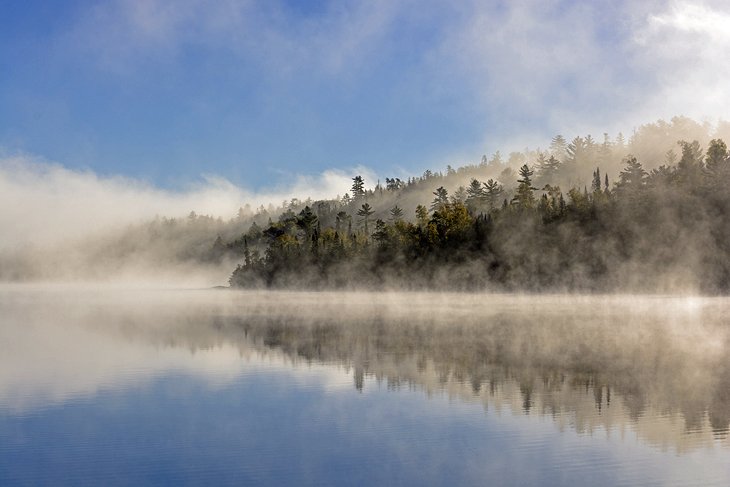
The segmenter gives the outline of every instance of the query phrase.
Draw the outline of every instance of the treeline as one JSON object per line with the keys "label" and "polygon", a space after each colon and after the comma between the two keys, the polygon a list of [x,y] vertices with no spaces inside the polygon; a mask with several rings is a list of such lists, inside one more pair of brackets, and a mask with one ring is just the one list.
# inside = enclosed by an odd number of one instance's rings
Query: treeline
{"label": "treeline", "polygon": [[[612,183],[601,164],[587,165],[585,139],[577,138],[569,144],[557,137],[548,153],[539,153],[531,165],[525,162],[513,176],[517,186],[505,179],[508,173],[483,181],[475,178],[451,193],[442,185],[433,189],[431,205],[418,204],[412,214],[398,204],[399,198],[415,182],[388,178],[384,189],[379,183],[374,190],[366,190],[363,178],[356,175],[349,193],[340,200],[314,202],[295,212],[289,208],[275,220],[263,225],[254,222],[244,234],[230,242],[218,237],[213,254],[238,253],[242,260],[229,279],[233,287],[368,288],[428,288],[474,290],[678,291],[727,292],[730,286],[730,158],[725,142],[714,138],[704,152],[698,142],[680,142],[681,154],[665,153],[665,163],[647,171],[635,156],[624,156],[618,178]],[[559,185],[583,171],[590,177],[590,185],[573,185],[565,192]],[[616,152],[592,147],[594,162],[605,161],[610,168]],[[382,208],[383,191],[394,195],[388,208]],[[418,185],[444,177],[428,175]]]}

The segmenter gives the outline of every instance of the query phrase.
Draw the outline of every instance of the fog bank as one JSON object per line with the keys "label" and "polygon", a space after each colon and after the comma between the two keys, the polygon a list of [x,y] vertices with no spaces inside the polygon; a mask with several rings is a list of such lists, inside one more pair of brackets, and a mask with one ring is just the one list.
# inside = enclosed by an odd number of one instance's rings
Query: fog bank
{"label": "fog bank", "polygon": [[350,185],[350,172],[356,171],[373,177],[367,168],[354,168],[350,171],[331,169],[317,175],[294,175],[287,184],[260,190],[252,190],[238,186],[223,178],[212,175],[203,175],[201,181],[179,190],[161,189],[141,180],[117,176],[103,176],[90,171],[72,170],[57,164],[27,156],[17,156],[0,159],[0,252],[29,246],[44,247],[103,233],[159,216],[182,217],[192,212],[227,219],[234,217],[239,207],[278,204],[295,196],[299,198],[333,198]]}

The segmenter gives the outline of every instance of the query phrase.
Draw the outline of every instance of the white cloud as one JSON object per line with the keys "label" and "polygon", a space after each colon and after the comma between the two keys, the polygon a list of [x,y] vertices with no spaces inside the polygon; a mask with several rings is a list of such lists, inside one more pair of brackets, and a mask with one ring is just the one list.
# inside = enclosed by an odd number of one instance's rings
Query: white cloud
{"label": "white cloud", "polygon": [[468,3],[459,22],[449,27],[431,60],[432,70],[438,78],[458,79],[460,83],[441,83],[446,89],[463,91],[473,97],[474,103],[487,119],[484,145],[491,150],[511,145],[512,149],[521,149],[528,145],[544,144],[548,137],[559,132],[569,134],[605,128],[607,119],[615,118],[618,105],[625,105],[634,98],[634,93],[623,88],[630,85],[623,76],[623,45],[610,45],[602,32],[615,12],[583,3],[517,1],[507,3],[501,8],[479,2]]}
{"label": "white cloud", "polygon": [[730,113],[730,92],[727,88],[730,77],[730,65],[726,62],[730,46],[730,11],[727,4],[679,1],[670,3],[665,9],[647,16],[645,26],[638,31],[634,40],[640,53],[640,61],[655,75],[656,83],[646,94],[646,101],[637,113],[637,118],[655,118],[681,114],[699,119],[716,119]]}
{"label": "white cloud", "polygon": [[713,121],[730,112],[730,92],[726,88],[730,66],[725,60],[730,49],[730,12],[725,2],[620,2],[609,4],[568,3],[555,1],[540,2],[525,0],[510,2],[501,8],[481,2],[462,3],[460,18],[446,29],[440,45],[432,51],[429,63],[438,89],[473,98],[475,109],[491,120],[483,145],[496,150],[494,138],[515,149],[534,144],[555,133],[574,134],[627,131],[640,124],[678,115]]}

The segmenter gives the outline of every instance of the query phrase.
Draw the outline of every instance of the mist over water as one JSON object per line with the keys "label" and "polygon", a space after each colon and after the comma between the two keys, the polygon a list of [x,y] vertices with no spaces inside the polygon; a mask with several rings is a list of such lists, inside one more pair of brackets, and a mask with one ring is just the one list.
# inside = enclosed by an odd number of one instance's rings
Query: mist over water
{"label": "mist over water", "polygon": [[[729,479],[730,367],[726,359],[730,340],[726,319],[730,304],[726,298],[532,295],[445,293],[343,293],[140,290],[18,286],[5,286],[0,295],[0,444],[0,480],[40,482],[67,477],[72,484],[76,467],[97,480],[124,469],[127,479],[181,479],[230,483],[243,479],[273,484],[292,481],[339,483],[351,477],[367,483],[400,479],[442,484],[448,475],[467,483],[478,483],[500,474],[506,485],[529,483],[533,474],[549,485],[593,481],[599,485],[634,484],[725,485]],[[78,452],[93,452],[99,471],[86,471]],[[17,431],[36,431],[22,442]],[[43,473],[31,467],[34,461],[44,463]],[[52,448],[68,448],[50,456]]]}

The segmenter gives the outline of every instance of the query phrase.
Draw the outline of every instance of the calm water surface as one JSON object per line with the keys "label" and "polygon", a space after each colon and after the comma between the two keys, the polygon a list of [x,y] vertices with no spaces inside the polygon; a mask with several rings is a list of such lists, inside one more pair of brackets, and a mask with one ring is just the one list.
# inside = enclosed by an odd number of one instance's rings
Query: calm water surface
{"label": "calm water surface", "polygon": [[141,291],[8,287],[0,288],[0,485],[307,485],[679,485],[730,486],[730,300],[724,298],[531,296],[446,294],[313,293],[206,291]]}

